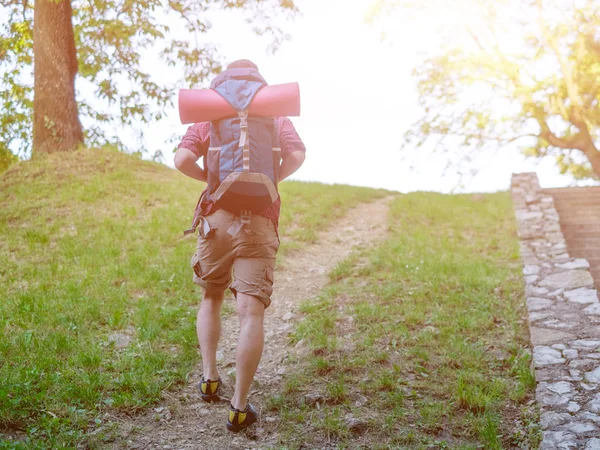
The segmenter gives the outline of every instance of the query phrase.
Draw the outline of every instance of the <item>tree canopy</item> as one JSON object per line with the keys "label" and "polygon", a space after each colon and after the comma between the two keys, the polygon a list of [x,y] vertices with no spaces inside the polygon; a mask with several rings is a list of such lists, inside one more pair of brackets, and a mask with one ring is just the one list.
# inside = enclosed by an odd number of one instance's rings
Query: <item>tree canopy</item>
{"label": "tree canopy", "polygon": [[[473,11],[478,11],[478,20],[464,21],[463,34],[469,39],[452,42],[414,70],[423,115],[406,134],[406,145],[420,147],[432,142],[441,150],[459,150],[464,160],[471,160],[480,149],[516,146],[529,158],[554,158],[561,173],[571,175],[576,179],[600,177],[600,3],[594,0],[470,0]],[[402,0],[379,0],[374,2],[369,19],[375,21],[383,15],[408,7],[410,2]],[[431,0],[420,5],[432,6]]]}
{"label": "tree canopy", "polygon": [[[123,149],[123,143],[118,136],[118,127],[161,120],[166,107],[172,105],[175,89],[183,84],[193,86],[221,70],[221,59],[217,45],[209,42],[203,36],[211,29],[210,14],[218,10],[243,10],[249,25],[255,33],[266,36],[270,43],[269,47],[273,52],[287,36],[275,23],[274,19],[293,16],[298,10],[292,0],[118,0],[114,2],[103,0],[37,0],[57,3],[70,1],[72,8],[72,22],[78,61],[78,94],[82,87],[93,92],[93,96],[77,95],[79,115],[84,129],[86,144],[92,146],[110,143]],[[0,28],[0,96],[2,107],[0,111],[0,165],[14,159],[12,152],[27,158],[31,151],[33,95],[33,14],[35,6],[26,0],[0,0],[0,13],[9,18]],[[159,55],[165,66],[178,68],[181,78],[167,85],[156,80],[154,74],[160,68],[143,65],[143,53]]]}

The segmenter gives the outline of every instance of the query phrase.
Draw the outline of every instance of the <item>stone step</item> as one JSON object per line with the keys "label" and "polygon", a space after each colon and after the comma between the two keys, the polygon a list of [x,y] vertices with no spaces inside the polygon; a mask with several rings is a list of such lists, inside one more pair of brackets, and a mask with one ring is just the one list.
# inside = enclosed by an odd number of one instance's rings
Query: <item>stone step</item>
{"label": "stone step", "polygon": [[552,198],[556,201],[563,201],[567,202],[572,201],[587,201],[592,202],[597,201],[600,197],[600,191],[596,192],[587,193],[569,194],[551,194]]}
{"label": "stone step", "polygon": [[600,212],[592,214],[587,214],[585,215],[576,213],[572,213],[568,211],[561,212],[559,211],[560,222],[563,224],[574,223],[574,224],[591,225],[596,225],[600,224]]}
{"label": "stone step", "polygon": [[570,239],[567,244],[568,244],[569,248],[593,248],[600,249],[600,237],[596,238],[578,238]]}
{"label": "stone step", "polygon": [[566,207],[561,207],[560,205],[556,205],[555,207],[560,217],[566,219],[572,216],[579,218],[591,220],[597,219],[600,215],[600,206],[595,206],[592,208],[582,205],[578,205]]}
{"label": "stone step", "polygon": [[600,186],[583,186],[579,187],[572,187],[552,188],[548,188],[542,189],[543,192],[552,193],[563,193],[568,194],[576,192],[600,191]]}
{"label": "stone step", "polygon": [[555,203],[559,202],[563,203],[580,202],[588,202],[592,204],[597,203],[600,198],[600,191],[599,193],[576,195],[569,195],[571,196],[563,195],[551,195]]}
{"label": "stone step", "polygon": [[565,190],[558,190],[552,189],[544,190],[544,194],[548,194],[554,197],[563,198],[574,198],[589,197],[600,196],[600,187],[594,187],[592,188],[577,188]]}
{"label": "stone step", "polygon": [[591,215],[592,216],[596,216],[600,211],[600,205],[595,205],[591,206],[586,204],[579,204],[573,205],[571,204],[567,205],[559,203],[555,203],[555,207],[559,213],[570,213],[583,216]]}
{"label": "stone step", "polygon": [[562,229],[565,238],[568,243],[571,239],[594,238],[600,238],[600,232],[596,231],[571,231],[567,229]]}
{"label": "stone step", "polygon": [[593,195],[595,196],[566,197],[552,196],[555,206],[559,204],[562,205],[568,205],[579,204],[595,206],[597,207],[600,202],[600,196]]}
{"label": "stone step", "polygon": [[600,237],[600,225],[575,224],[570,224],[566,225],[561,223],[561,227],[563,232],[567,233],[574,234],[582,232],[590,233],[594,233],[598,234],[599,239]]}
{"label": "stone step", "polygon": [[590,207],[586,205],[576,205],[562,206],[558,203],[555,207],[558,213],[566,217],[573,215],[577,217],[588,218],[597,218],[600,214],[600,206]]}

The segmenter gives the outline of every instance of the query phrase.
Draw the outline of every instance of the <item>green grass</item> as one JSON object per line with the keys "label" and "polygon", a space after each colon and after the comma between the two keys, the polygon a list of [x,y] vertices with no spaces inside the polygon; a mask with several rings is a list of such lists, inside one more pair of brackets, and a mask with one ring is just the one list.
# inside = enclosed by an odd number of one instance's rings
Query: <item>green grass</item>
{"label": "green grass", "polygon": [[[389,222],[391,231],[380,247],[359,250],[330,273],[330,284],[316,300],[305,302],[302,307],[303,317],[293,337],[292,345],[302,340],[307,353],[291,359],[294,374],[287,378],[284,392],[270,400],[269,408],[281,416],[280,443],[287,448],[320,448],[331,445],[339,448],[466,449],[536,448],[540,439],[533,399],[535,383],[531,370],[518,248],[510,198],[507,193],[479,196],[449,196],[427,193],[416,193],[400,197],[393,202]],[[318,405],[307,405],[303,398],[307,393],[318,393],[324,398]],[[363,430],[348,429],[347,414],[363,421]]]}
{"label": "green grass", "polygon": [[[0,177],[0,299],[0,448],[50,448],[101,445],[101,437],[88,438],[109,410],[132,415],[159,401],[164,390],[177,390],[198,360],[194,323],[201,289],[192,283],[189,261],[195,247],[194,237],[183,238],[182,231],[189,227],[194,207],[203,185],[161,165],[110,150],[90,150],[57,154],[14,165]],[[286,251],[315,240],[315,233],[355,204],[386,195],[385,191],[343,186],[328,186],[315,183],[286,182],[281,185],[283,208],[281,229]],[[130,336],[132,344],[118,349],[109,337],[115,333]],[[18,436],[18,444],[9,439]]]}

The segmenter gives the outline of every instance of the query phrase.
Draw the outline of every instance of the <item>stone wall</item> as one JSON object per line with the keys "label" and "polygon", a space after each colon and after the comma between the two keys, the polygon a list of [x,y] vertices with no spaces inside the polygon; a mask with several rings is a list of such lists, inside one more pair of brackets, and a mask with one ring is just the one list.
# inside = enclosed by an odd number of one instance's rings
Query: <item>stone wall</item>
{"label": "stone wall", "polygon": [[559,216],[552,197],[542,191],[535,173],[514,174],[512,181],[512,196],[517,221],[523,269],[534,365],[537,384],[536,396],[541,412],[541,426],[543,433],[542,450],[553,449],[600,449],[600,325],[600,306],[587,260],[571,258],[567,252],[567,246],[559,224]]}

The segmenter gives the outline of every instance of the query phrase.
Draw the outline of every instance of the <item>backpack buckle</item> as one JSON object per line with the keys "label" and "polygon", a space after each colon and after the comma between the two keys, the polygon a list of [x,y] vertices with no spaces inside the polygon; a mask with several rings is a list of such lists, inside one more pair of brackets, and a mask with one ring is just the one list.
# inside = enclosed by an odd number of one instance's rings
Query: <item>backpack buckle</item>
{"label": "backpack buckle", "polygon": [[249,210],[242,210],[240,216],[241,221],[242,225],[246,225],[245,224],[249,225],[251,222],[251,211]]}

